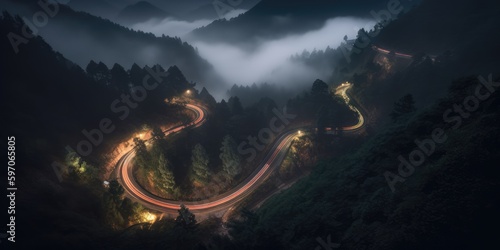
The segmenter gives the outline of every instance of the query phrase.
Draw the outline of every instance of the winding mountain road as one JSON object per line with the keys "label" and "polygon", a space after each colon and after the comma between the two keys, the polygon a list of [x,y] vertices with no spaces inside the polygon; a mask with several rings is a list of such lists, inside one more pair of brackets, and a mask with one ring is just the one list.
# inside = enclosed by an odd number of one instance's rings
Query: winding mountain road
{"label": "winding mountain road", "polygon": [[[133,149],[126,153],[122,157],[117,163],[116,172],[117,178],[124,188],[128,196],[138,201],[146,207],[169,214],[177,214],[180,204],[184,204],[191,211],[195,213],[213,213],[223,211],[235,205],[255,190],[282,162],[293,140],[300,136],[300,129],[293,129],[280,134],[273,145],[255,171],[241,183],[239,185],[224,193],[208,199],[200,201],[177,201],[160,198],[143,189],[136,181],[133,176],[133,166],[132,161],[135,155],[135,150]],[[203,108],[190,104],[185,107],[193,112],[197,115],[193,122],[164,131],[166,135],[177,132],[188,127],[197,127],[202,125],[206,118],[206,113]],[[341,129],[347,131],[352,131],[360,129],[364,124],[364,119],[362,115],[356,107],[350,105],[351,109],[358,113],[360,118],[357,124]],[[336,94],[341,96],[349,105],[349,98],[346,91],[353,85],[348,83],[344,83],[336,89]]]}

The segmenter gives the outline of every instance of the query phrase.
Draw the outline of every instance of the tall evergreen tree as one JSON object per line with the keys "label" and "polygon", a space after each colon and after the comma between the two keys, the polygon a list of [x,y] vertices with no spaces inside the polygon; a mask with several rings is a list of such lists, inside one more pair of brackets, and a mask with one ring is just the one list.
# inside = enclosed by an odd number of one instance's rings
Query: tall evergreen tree
{"label": "tall evergreen tree", "polygon": [[239,98],[236,96],[234,96],[229,98],[228,103],[229,108],[233,116],[234,115],[241,115],[243,112],[243,108]]}
{"label": "tall evergreen tree", "polygon": [[207,105],[211,107],[215,107],[217,103],[215,99],[208,91],[205,87],[203,87],[199,95],[199,98],[204,101]]}
{"label": "tall evergreen tree", "polygon": [[117,180],[111,180],[109,184],[109,188],[108,190],[114,200],[119,200],[121,195],[124,193],[124,189],[123,188],[119,183]]}
{"label": "tall evergreen tree", "polygon": [[413,97],[411,94],[407,94],[400,99],[395,103],[394,104],[394,108],[390,115],[394,122],[398,121],[400,118],[416,111],[415,104]]}
{"label": "tall evergreen tree", "polygon": [[147,149],[145,143],[145,141],[140,139],[141,138],[133,138],[134,144],[137,154],[145,154],[147,153]]}
{"label": "tall evergreen tree", "polygon": [[215,115],[217,120],[224,121],[229,118],[230,118],[231,114],[230,108],[229,107],[226,101],[223,99],[221,102],[216,104]]}
{"label": "tall evergreen tree", "polygon": [[165,139],[165,135],[161,128],[156,126],[154,127],[153,128],[151,134],[153,141],[157,142]]}
{"label": "tall evergreen tree", "polygon": [[319,79],[316,79],[312,86],[311,93],[311,94],[316,97],[328,95],[328,85],[323,81]]}
{"label": "tall evergreen tree", "polygon": [[134,138],[133,140],[134,142],[136,157],[134,157],[134,162],[139,166],[147,168],[151,168],[150,167],[148,159],[150,158],[145,143],[145,141],[140,139],[141,138]]}
{"label": "tall evergreen tree", "polygon": [[233,138],[229,135],[226,135],[223,140],[221,150],[220,158],[222,161],[223,167],[223,171],[229,175],[229,176],[233,177],[241,172],[240,159],[240,158],[237,152],[237,147],[236,143]]}
{"label": "tall evergreen tree", "polygon": [[98,64],[95,61],[91,60],[87,66],[86,69],[86,73],[91,76],[95,75],[95,74],[97,71]]}
{"label": "tall evergreen tree", "polygon": [[138,65],[134,63],[129,71],[129,77],[132,83],[132,85],[136,86],[142,84],[142,82],[146,74],[143,69],[138,66]]}
{"label": "tall evergreen tree", "polygon": [[191,162],[192,160],[192,166],[193,178],[197,181],[204,182],[208,181],[209,173],[208,167],[209,161],[209,157],[204,147],[200,144],[196,144],[193,150],[192,151]]}
{"label": "tall evergreen tree", "polygon": [[157,184],[162,189],[169,192],[174,192],[175,183],[175,179],[172,171],[170,170],[169,165],[170,165],[169,161],[165,158],[164,154],[160,154],[158,161],[157,174],[158,177]]}
{"label": "tall evergreen tree", "polygon": [[179,211],[178,209],[179,214],[175,221],[178,226],[181,226],[185,228],[191,228],[195,227],[197,222],[195,218],[195,215],[189,211],[189,209],[183,204],[181,204],[180,207]]}
{"label": "tall evergreen tree", "polygon": [[129,84],[130,82],[128,74],[122,66],[116,63],[115,63],[110,71],[111,75],[111,82],[119,91],[127,93],[130,92],[130,88]]}
{"label": "tall evergreen tree", "polygon": [[99,64],[95,63],[92,59],[87,66],[86,69],[87,74],[93,79],[97,82],[105,86],[111,84],[111,77],[112,79],[111,73],[107,66],[102,62],[99,62]]}

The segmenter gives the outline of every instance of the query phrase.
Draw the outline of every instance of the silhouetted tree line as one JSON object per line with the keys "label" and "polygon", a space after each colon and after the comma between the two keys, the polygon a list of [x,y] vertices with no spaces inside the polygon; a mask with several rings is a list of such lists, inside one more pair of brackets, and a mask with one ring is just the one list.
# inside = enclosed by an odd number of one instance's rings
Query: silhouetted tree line
{"label": "silhouetted tree line", "polygon": [[279,86],[275,84],[264,83],[258,84],[254,83],[251,85],[234,85],[227,91],[227,95],[233,97],[238,97],[244,107],[248,107],[255,104],[262,98],[270,98],[274,100],[278,106],[283,106],[291,96],[295,96],[302,89],[294,89],[293,87],[287,88],[283,86]]}

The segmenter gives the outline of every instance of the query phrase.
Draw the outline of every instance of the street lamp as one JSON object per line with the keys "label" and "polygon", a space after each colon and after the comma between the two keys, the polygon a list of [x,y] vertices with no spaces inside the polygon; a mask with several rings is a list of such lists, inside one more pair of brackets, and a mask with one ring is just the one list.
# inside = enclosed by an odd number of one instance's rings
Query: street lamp
{"label": "street lamp", "polygon": [[157,216],[149,212],[146,212],[142,213],[143,220],[150,223],[154,222],[156,220]]}
{"label": "street lamp", "polygon": [[189,95],[191,92],[190,90],[187,90],[186,93],[187,94]]}

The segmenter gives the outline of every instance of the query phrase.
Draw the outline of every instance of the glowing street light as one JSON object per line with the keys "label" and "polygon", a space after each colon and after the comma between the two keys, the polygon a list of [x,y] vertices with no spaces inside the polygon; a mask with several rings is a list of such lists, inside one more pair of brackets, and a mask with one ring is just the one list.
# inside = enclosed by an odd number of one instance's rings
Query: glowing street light
{"label": "glowing street light", "polygon": [[186,93],[187,94],[189,95],[191,92],[190,90],[187,90]]}
{"label": "glowing street light", "polygon": [[156,219],[156,215],[149,212],[144,212],[142,215],[143,218],[145,222],[147,222],[151,223],[155,221]]}

